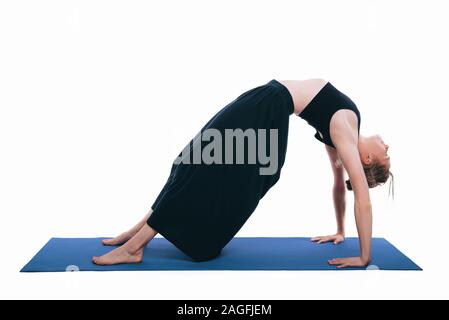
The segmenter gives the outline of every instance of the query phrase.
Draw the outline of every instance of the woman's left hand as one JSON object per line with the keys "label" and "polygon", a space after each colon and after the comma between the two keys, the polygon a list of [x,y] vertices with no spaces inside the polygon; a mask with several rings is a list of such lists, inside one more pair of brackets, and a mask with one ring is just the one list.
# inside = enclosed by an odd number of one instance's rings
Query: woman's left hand
{"label": "woman's left hand", "polygon": [[368,262],[362,261],[364,260],[360,257],[353,257],[349,258],[340,258],[328,260],[329,265],[336,265],[338,269],[339,268],[352,267],[364,267],[368,265]]}

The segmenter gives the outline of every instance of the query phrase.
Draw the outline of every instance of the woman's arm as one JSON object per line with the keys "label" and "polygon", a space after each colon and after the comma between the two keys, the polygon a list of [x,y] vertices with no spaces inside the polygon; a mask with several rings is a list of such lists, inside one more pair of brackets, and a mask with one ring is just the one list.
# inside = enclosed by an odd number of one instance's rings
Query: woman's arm
{"label": "woman's arm", "polygon": [[355,218],[358,232],[360,245],[360,256],[351,258],[335,259],[329,261],[329,263],[340,267],[355,266],[364,266],[368,265],[371,259],[372,218],[372,207],[370,197],[368,184],[361,161],[358,149],[358,142],[357,133],[347,122],[343,121],[341,127],[347,126],[344,128],[338,128],[337,132],[333,135],[333,142],[336,148],[342,163],[347,172],[353,188],[354,194],[354,206]]}
{"label": "woman's arm", "polygon": [[332,191],[333,195],[333,199],[336,217],[337,223],[337,234],[345,236],[345,227],[344,223],[345,219],[346,199],[346,193],[344,177],[344,168],[337,152],[335,148],[325,145],[331,164],[332,169],[334,178],[334,182]]}
{"label": "woman's arm", "polygon": [[323,243],[332,242],[336,244],[340,243],[344,241],[345,233],[345,224],[346,198],[346,193],[344,177],[344,171],[345,171],[338,154],[335,148],[325,145],[326,150],[328,155],[333,173],[334,181],[332,190],[333,200],[335,211],[337,226],[337,230],[336,234],[327,236],[321,236],[312,238],[311,241],[317,242],[319,244]]}

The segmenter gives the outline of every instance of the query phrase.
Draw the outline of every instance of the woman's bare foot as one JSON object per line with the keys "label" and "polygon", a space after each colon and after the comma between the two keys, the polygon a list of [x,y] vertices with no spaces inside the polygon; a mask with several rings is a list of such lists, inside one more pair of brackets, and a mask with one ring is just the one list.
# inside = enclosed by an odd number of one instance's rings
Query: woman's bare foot
{"label": "woman's bare foot", "polygon": [[94,264],[106,266],[120,264],[125,264],[140,263],[143,258],[143,254],[146,246],[158,233],[147,224],[143,224],[145,225],[130,239],[122,246],[100,257],[93,257],[92,260]]}
{"label": "woman's bare foot", "polygon": [[118,236],[112,239],[106,239],[102,241],[103,245],[108,246],[115,246],[122,245],[124,244],[134,236],[137,232],[137,231],[134,233],[130,231],[126,232],[125,232]]}
{"label": "woman's bare foot", "polygon": [[151,215],[153,211],[150,208],[150,210],[144,218],[139,222],[131,229],[112,239],[103,240],[102,243],[106,246],[116,246],[125,244],[127,242],[139,232],[143,226],[144,226]]}
{"label": "woman's bare foot", "polygon": [[134,264],[141,263],[143,256],[143,249],[141,249],[136,252],[131,253],[123,246],[116,249],[100,257],[93,257],[92,262],[98,265],[105,266],[121,264]]}

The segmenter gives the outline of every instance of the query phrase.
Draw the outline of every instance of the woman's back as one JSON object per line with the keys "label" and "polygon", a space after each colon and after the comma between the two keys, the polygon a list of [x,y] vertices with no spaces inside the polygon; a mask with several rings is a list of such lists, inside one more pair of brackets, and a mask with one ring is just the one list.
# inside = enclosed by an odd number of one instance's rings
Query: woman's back
{"label": "woman's back", "polygon": [[307,105],[318,93],[326,84],[328,81],[321,79],[307,79],[305,80],[279,80],[289,91],[293,99],[295,111],[293,112],[297,115],[301,113]]}

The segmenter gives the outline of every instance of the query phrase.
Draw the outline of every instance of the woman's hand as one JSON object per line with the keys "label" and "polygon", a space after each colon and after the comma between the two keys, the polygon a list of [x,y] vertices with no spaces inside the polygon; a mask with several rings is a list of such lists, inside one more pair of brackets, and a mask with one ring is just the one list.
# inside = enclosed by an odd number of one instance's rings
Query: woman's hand
{"label": "woman's hand", "polygon": [[364,267],[368,265],[370,261],[365,261],[360,257],[353,257],[351,258],[339,258],[330,260],[327,262],[331,265],[336,265],[338,269],[339,268],[352,267]]}
{"label": "woman's hand", "polygon": [[324,236],[315,237],[311,239],[312,242],[316,242],[318,244],[332,242],[336,245],[340,243],[344,242],[345,238],[343,234],[339,233],[338,233],[334,235]]}

